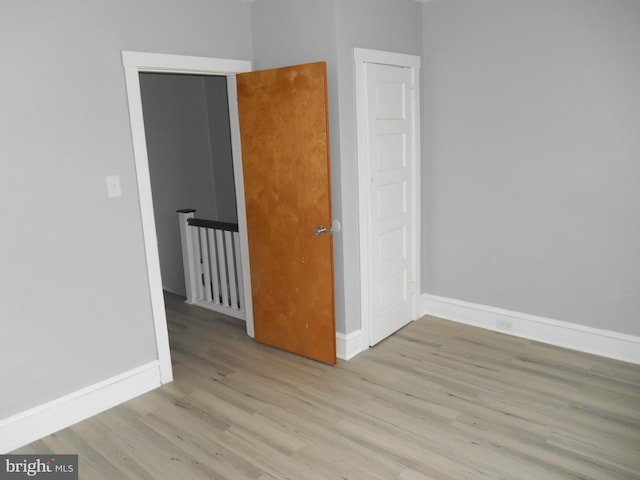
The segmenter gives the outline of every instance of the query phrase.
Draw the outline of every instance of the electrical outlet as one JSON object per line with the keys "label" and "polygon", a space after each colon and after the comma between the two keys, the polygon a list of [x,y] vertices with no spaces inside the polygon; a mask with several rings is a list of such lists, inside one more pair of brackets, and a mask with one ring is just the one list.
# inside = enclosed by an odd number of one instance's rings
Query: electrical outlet
{"label": "electrical outlet", "polygon": [[513,324],[512,320],[503,318],[496,318],[496,328],[500,330],[509,331],[513,330]]}

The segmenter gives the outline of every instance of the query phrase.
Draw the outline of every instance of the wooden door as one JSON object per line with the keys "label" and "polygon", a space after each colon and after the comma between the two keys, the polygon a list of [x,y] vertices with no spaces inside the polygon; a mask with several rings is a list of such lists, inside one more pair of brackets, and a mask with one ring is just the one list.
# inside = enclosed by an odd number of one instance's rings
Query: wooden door
{"label": "wooden door", "polygon": [[[333,244],[329,230],[332,222],[329,153],[326,64],[322,62],[248,73],[237,75],[237,85],[246,207],[255,336],[256,341],[330,364],[336,363],[333,265]],[[326,227],[326,234],[313,233],[320,226]]]}

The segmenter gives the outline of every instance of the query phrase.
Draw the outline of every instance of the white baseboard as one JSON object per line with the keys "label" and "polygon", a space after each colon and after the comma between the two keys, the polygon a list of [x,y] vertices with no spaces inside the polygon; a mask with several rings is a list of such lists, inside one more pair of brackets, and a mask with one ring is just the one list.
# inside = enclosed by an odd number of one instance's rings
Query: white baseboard
{"label": "white baseboard", "polygon": [[[422,315],[429,315],[537,341],[640,365],[640,337],[537,316],[428,294],[423,294],[421,298],[422,308]],[[507,330],[497,327],[498,318],[511,325],[511,329]]]}
{"label": "white baseboard", "polygon": [[360,329],[356,331],[346,335],[338,332],[336,335],[336,349],[337,357],[343,360],[348,360],[352,358],[362,351],[362,334]]}
{"label": "white baseboard", "polygon": [[150,363],[38,406],[4,419],[0,420],[0,453],[7,453],[99,413],[140,395],[160,386],[161,382],[159,361],[155,361]]}

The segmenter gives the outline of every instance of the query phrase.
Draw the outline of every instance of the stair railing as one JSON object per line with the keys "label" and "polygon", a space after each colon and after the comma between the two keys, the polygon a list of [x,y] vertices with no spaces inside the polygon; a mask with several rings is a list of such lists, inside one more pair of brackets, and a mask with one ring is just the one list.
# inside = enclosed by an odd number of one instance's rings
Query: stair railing
{"label": "stair railing", "polygon": [[186,293],[186,303],[193,304],[245,320],[244,294],[238,228],[238,224],[195,218],[196,210],[190,209],[178,210]]}

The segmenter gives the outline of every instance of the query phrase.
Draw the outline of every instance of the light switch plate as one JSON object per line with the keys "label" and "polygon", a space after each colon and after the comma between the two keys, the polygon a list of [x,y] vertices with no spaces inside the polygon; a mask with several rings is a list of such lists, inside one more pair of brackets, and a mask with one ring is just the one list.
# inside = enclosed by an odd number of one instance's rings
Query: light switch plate
{"label": "light switch plate", "polygon": [[122,196],[122,192],[120,178],[118,174],[113,176],[107,176],[106,178],[108,197],[117,197]]}

